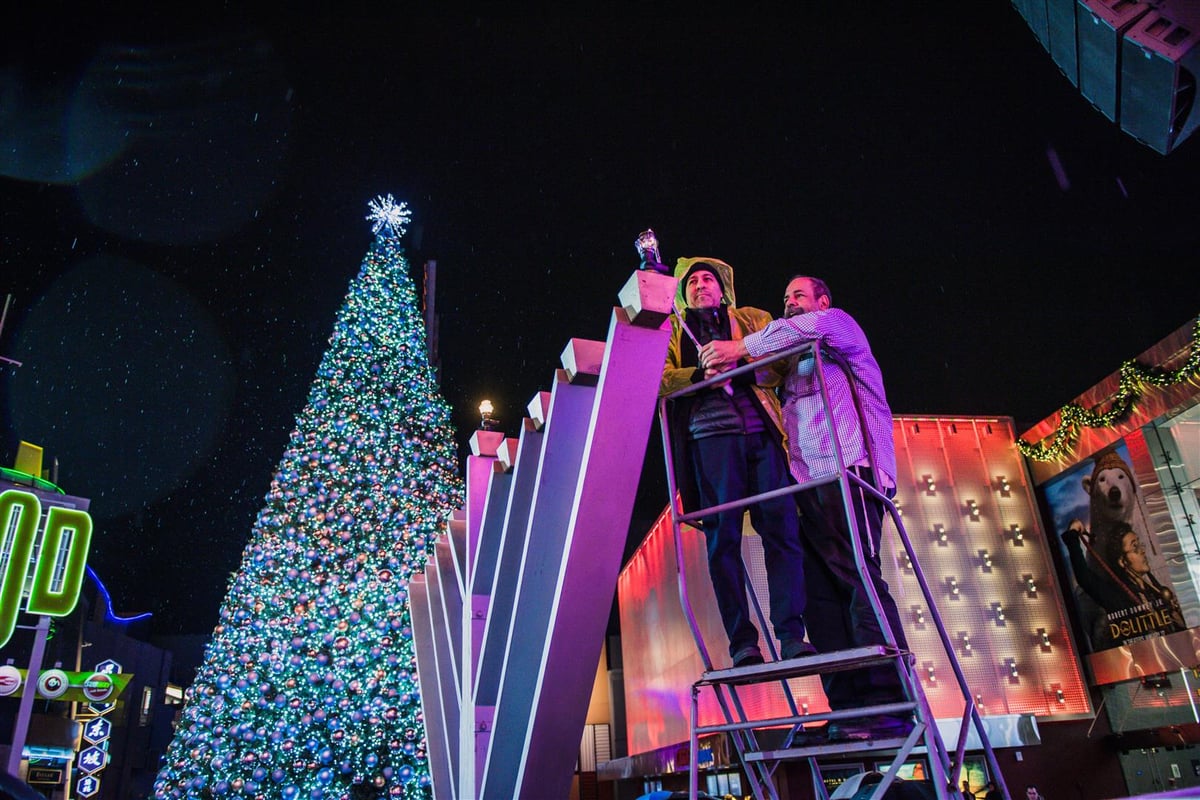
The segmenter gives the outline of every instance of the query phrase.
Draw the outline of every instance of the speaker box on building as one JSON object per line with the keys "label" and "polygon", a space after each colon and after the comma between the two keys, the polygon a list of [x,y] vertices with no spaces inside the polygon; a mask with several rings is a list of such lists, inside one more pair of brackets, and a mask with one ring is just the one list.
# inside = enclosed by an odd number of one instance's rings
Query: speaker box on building
{"label": "speaker box on building", "polygon": [[1163,2],[1157,8],[1138,19],[1127,31],[1122,44],[1119,123],[1123,131],[1160,153],[1168,154],[1193,132],[1200,123],[1200,115],[1195,114],[1196,74],[1200,64],[1200,11],[1193,4]]}
{"label": "speaker box on building", "polygon": [[1081,93],[1098,110],[1112,121],[1117,122],[1119,118],[1119,98],[1120,60],[1124,34],[1135,22],[1150,11],[1150,4],[1128,0],[1078,0],[1075,9],[1078,64],[1078,87]]}
{"label": "speaker box on building", "polygon": [[1048,49],[1047,7],[1047,0],[1012,0],[1013,6],[1025,20],[1042,46]]}
{"label": "speaker box on building", "polygon": [[1077,87],[1079,83],[1077,47],[1075,0],[1046,0],[1047,37],[1048,41],[1047,48],[1054,62],[1073,85]]}

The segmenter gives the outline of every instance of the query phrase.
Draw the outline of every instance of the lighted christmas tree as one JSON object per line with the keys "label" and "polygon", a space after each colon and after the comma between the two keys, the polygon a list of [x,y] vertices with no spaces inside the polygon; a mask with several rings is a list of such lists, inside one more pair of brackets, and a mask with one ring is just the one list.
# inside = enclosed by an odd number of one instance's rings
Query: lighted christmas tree
{"label": "lighted christmas tree", "polygon": [[320,799],[431,796],[407,599],[409,575],[423,568],[432,543],[453,508],[462,506],[462,491],[448,406],[440,396],[427,358],[426,337],[400,239],[409,220],[408,209],[388,196],[370,203],[376,237],[338,315],[327,350],[222,607],[220,617],[156,780],[158,798],[246,798]]}

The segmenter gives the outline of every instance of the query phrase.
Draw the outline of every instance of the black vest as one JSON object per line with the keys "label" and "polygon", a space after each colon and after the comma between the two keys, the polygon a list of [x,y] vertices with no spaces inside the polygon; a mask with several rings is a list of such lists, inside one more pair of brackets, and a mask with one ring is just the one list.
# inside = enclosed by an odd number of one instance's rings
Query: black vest
{"label": "black vest", "polygon": [[[688,436],[693,440],[717,435],[758,433],[766,429],[759,403],[753,395],[753,373],[747,373],[734,379],[732,395],[723,388],[706,390],[693,396],[688,419]],[[701,345],[714,340],[732,340],[731,327],[727,307],[721,305],[714,309],[687,309],[684,316],[686,325]],[[681,336],[680,366],[699,367],[697,348],[685,331]]]}

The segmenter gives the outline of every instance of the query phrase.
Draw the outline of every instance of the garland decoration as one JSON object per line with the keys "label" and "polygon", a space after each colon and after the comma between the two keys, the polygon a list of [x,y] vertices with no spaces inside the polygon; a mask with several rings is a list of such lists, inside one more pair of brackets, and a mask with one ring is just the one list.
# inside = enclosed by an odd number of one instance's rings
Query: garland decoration
{"label": "garland decoration", "polygon": [[1042,462],[1063,459],[1073,448],[1077,441],[1080,428],[1098,428],[1111,427],[1130,416],[1146,392],[1152,388],[1167,388],[1186,381],[1196,382],[1200,375],[1200,316],[1194,322],[1188,358],[1175,370],[1167,370],[1160,366],[1149,366],[1141,364],[1134,358],[1120,364],[1118,389],[1111,398],[1106,410],[1101,410],[1101,404],[1089,410],[1073,403],[1061,407],[1058,427],[1049,438],[1050,442],[1029,443],[1022,439],[1016,440],[1017,447],[1025,457]]}

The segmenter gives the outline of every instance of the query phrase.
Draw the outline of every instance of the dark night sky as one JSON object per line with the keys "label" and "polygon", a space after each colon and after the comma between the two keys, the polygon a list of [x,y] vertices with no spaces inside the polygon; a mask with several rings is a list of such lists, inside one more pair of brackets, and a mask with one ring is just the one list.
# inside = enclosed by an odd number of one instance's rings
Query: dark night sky
{"label": "dark night sky", "polygon": [[[9,24],[0,35],[0,289],[15,296],[0,353],[25,362],[0,377],[6,464],[19,438],[37,442],[60,463],[59,483],[91,500],[97,530],[92,560],[123,611],[154,611],[161,631],[209,632],[348,288],[371,241],[367,200],[390,192],[414,209],[408,245],[413,266],[437,259],[443,386],[464,446],[486,395],[513,436],[528,399],[548,385],[569,337],[603,339],[617,291],[638,263],[632,240],[647,226],[658,231],[668,262],[684,255],[718,256],[736,267],[739,302],[777,311],[785,280],[797,270],[822,275],[871,336],[895,413],[995,414],[1014,417],[1021,432],[1196,315],[1200,142],[1163,157],[1119,131],[1065,79],[1008,2],[942,6],[839,4],[793,11],[791,19],[741,15],[604,19],[526,17],[290,16],[176,22],[155,11],[118,18],[50,14]],[[634,529],[666,503],[657,437],[652,442]]]}

